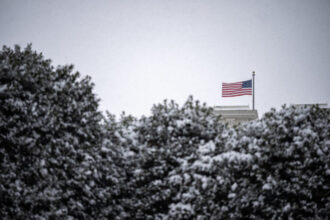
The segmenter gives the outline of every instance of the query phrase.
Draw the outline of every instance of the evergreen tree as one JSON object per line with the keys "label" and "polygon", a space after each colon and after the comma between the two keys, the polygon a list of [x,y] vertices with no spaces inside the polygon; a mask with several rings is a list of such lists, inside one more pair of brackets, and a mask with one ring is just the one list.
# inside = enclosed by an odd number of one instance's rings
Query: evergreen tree
{"label": "evergreen tree", "polygon": [[[131,153],[130,161],[132,169],[128,183],[128,188],[133,190],[131,192],[132,197],[128,200],[131,204],[126,207],[130,207],[131,218],[138,219],[146,219],[163,218],[181,199],[181,195],[186,190],[184,186],[181,188],[179,183],[185,174],[188,163],[192,163],[197,157],[197,150],[199,146],[214,140],[221,132],[224,127],[212,113],[212,109],[195,101],[191,96],[181,108],[173,101],[168,102],[165,100],[163,104],[154,105],[151,116],[147,117],[143,117],[138,121],[131,124],[135,131],[133,144],[130,149],[135,153]],[[217,145],[221,146],[222,142],[220,140]],[[179,219],[181,215],[174,217]],[[191,217],[188,213],[187,217]]]}
{"label": "evergreen tree", "polygon": [[[92,91],[94,86],[90,81],[90,77],[79,79],[79,72],[73,73],[73,65],[54,68],[49,60],[44,59],[42,55],[32,51],[31,45],[22,50],[16,45],[14,50],[4,46],[0,54],[0,165],[1,169],[0,178],[0,210],[2,217],[6,218],[59,218],[64,217],[87,218],[91,216],[97,216],[99,212],[99,201],[103,199],[98,196],[100,185],[103,186],[103,177],[98,170],[98,159],[102,150],[109,146],[104,146],[102,128],[100,124],[102,116],[98,110],[98,101]],[[108,182],[109,187],[116,181]],[[109,166],[105,172],[111,172]]]}

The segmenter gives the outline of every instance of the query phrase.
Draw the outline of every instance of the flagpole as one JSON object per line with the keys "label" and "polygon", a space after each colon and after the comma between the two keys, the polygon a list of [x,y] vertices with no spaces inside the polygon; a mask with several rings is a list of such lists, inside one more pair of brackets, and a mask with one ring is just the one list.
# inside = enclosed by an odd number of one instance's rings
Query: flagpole
{"label": "flagpole", "polygon": [[253,71],[252,73],[253,79],[252,77],[253,85],[253,93],[252,102],[253,110],[255,110],[255,71]]}

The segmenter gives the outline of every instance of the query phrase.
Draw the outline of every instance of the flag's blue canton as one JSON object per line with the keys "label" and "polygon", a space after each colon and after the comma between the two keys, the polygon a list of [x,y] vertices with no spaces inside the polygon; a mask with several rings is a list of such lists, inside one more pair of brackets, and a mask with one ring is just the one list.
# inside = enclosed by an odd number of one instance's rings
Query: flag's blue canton
{"label": "flag's blue canton", "polygon": [[248,81],[243,81],[242,84],[242,88],[252,88],[252,80],[246,80]]}

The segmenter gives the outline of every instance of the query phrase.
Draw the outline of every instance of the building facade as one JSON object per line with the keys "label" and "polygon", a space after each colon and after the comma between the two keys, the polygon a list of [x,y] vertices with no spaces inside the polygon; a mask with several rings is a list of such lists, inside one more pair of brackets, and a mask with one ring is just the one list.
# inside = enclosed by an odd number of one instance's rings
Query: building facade
{"label": "building facade", "polygon": [[214,109],[214,114],[218,116],[219,115],[221,115],[221,121],[222,121],[229,124],[230,126],[237,125],[241,123],[253,120],[258,119],[258,114],[257,110],[251,110],[249,106],[247,105],[242,105],[238,106],[215,106]]}

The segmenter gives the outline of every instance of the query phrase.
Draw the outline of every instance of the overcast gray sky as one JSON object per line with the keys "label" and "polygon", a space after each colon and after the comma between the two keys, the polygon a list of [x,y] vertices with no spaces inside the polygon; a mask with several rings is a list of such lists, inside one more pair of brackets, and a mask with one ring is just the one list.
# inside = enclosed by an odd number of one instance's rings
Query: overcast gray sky
{"label": "overcast gray sky", "polygon": [[90,75],[95,85],[95,91],[101,100],[100,109],[119,115],[123,110],[135,116],[148,115],[153,104],[158,103],[165,99],[173,99],[181,104],[191,95],[210,106],[221,105],[236,105],[251,104],[252,96],[232,98],[221,98],[221,83],[240,81],[250,79],[252,71],[256,70],[256,107],[261,115],[272,107],[278,108],[285,103],[330,103],[330,0],[324,0],[215,0],[177,0],[86,1],[78,0],[0,0],[0,45],[12,46],[18,44],[24,47],[29,43],[33,43],[33,48],[53,60],[54,65],[74,64],[76,69],[83,75]]}

